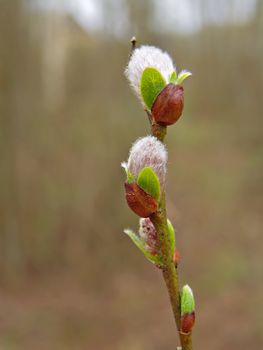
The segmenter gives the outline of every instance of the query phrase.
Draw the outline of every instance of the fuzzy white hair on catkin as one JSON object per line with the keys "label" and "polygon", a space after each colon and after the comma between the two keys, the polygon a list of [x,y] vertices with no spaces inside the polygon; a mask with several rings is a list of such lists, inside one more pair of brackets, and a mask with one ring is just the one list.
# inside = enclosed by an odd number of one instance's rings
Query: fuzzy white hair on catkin
{"label": "fuzzy white hair on catkin", "polygon": [[139,222],[139,231],[138,233],[140,238],[144,241],[145,247],[150,253],[155,254],[158,252],[156,251],[157,245],[157,233],[155,228],[153,224],[149,218],[141,218]]}
{"label": "fuzzy white hair on catkin", "polygon": [[168,84],[170,75],[175,71],[175,67],[171,58],[168,53],[164,52],[160,49],[153,46],[149,46],[145,45],[138,48],[134,50],[131,57],[125,70],[125,74],[136,94],[144,104],[141,98],[140,91],[140,84],[143,71],[148,67],[153,67],[160,71],[160,72]]}
{"label": "fuzzy white hair on catkin", "polygon": [[141,238],[145,241],[146,236],[145,233],[145,223],[144,218],[140,218],[139,223],[139,229],[138,233],[140,238]]}
{"label": "fuzzy white hair on catkin", "polygon": [[150,167],[154,170],[158,177],[160,182],[161,188],[163,189],[165,182],[166,169],[167,159],[167,151],[165,147],[156,137],[152,136],[145,136],[147,137],[140,138],[132,145],[127,163],[127,167],[128,171],[132,173],[136,178],[143,167]]}
{"label": "fuzzy white hair on catkin", "polygon": [[142,239],[146,240],[147,236],[149,236],[149,233],[151,236],[155,236],[157,234],[156,231],[156,230],[153,224],[149,218],[140,218],[139,223],[139,235]]}

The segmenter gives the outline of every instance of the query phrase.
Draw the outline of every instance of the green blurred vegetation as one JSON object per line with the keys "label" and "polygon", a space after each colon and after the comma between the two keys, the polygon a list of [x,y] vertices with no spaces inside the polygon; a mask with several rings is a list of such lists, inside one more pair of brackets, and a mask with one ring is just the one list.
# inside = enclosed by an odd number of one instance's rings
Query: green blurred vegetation
{"label": "green blurred vegetation", "polygon": [[[20,0],[0,2],[0,160],[0,347],[4,349],[107,349],[146,350],[175,349],[176,339],[171,311],[160,274],[147,263],[122,232],[124,227],[137,227],[137,219],[127,208],[123,194],[123,174],[119,163],[126,159],[131,142],[149,132],[146,116],[130,90],[123,73],[130,49],[129,38],[117,38],[109,32],[111,17],[105,24],[105,32],[88,33],[70,16],[58,12],[32,11]],[[127,1],[131,21],[139,31],[139,43],[154,44],[170,52],[179,68],[188,68],[194,76],[185,82],[185,113],[178,123],[169,129],[167,140],[169,151],[168,212],[178,231],[177,241],[182,257],[180,272],[182,282],[190,283],[196,294],[197,320],[194,336],[196,349],[222,349],[261,348],[263,344],[262,216],[263,192],[263,138],[261,101],[263,89],[263,8],[260,0],[254,18],[245,24],[209,25],[190,35],[153,31],[149,25],[152,21],[151,2]]]}

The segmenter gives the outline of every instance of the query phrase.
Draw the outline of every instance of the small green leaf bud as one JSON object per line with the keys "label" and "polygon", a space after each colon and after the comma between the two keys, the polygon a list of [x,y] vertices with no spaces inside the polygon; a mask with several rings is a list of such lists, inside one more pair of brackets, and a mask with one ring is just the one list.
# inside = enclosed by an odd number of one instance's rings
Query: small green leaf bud
{"label": "small green leaf bud", "polygon": [[177,72],[176,71],[172,72],[172,73],[169,78],[169,82],[175,84],[176,84],[177,80]]}
{"label": "small green leaf bud", "polygon": [[142,98],[148,110],[151,110],[154,101],[156,97],[162,90],[166,85],[166,81],[158,70],[152,67],[147,67],[143,72],[140,85],[141,93]]}
{"label": "small green leaf bud", "polygon": [[181,332],[186,333],[190,333],[193,327],[195,320],[195,303],[193,293],[191,288],[187,285],[186,285],[182,288],[181,297]]}
{"label": "small green leaf bud", "polygon": [[160,183],[158,178],[153,169],[149,167],[146,167],[142,169],[138,175],[137,180],[137,185],[141,188],[147,193],[149,194],[159,202],[161,190],[160,189]]}
{"label": "small green leaf bud", "polygon": [[170,250],[171,257],[175,256],[174,255],[175,249],[175,231],[173,226],[169,219],[167,219],[167,224],[169,236]]}
{"label": "small green leaf bud", "polygon": [[184,80],[192,75],[192,73],[191,72],[186,70],[182,70],[179,74],[177,80],[176,79],[176,84],[181,84]]}

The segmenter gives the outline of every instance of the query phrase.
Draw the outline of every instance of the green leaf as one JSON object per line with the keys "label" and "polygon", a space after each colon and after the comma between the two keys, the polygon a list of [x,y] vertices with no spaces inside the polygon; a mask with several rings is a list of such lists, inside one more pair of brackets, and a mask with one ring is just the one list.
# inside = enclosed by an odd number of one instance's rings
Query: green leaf
{"label": "green leaf", "polygon": [[152,168],[148,167],[144,167],[139,173],[137,179],[137,185],[141,188],[147,193],[149,194],[158,201],[159,201],[161,192],[159,179],[158,177]]}
{"label": "green leaf", "polygon": [[121,166],[125,171],[127,176],[127,180],[128,184],[131,184],[134,180],[135,182],[135,178],[133,174],[132,173],[128,171],[127,164],[126,162],[123,162],[122,161]]}
{"label": "green leaf", "polygon": [[174,228],[169,219],[167,219],[167,224],[169,236],[170,243],[171,249],[171,253],[173,257],[175,250],[175,232]]}
{"label": "green leaf", "polygon": [[157,255],[154,255],[149,252],[145,247],[145,244],[143,240],[136,234],[131,230],[130,229],[126,229],[125,228],[124,233],[128,235],[133,242],[141,251],[148,260],[156,265],[161,266],[162,266],[162,262],[161,258]]}
{"label": "green leaf", "polygon": [[151,109],[154,101],[157,96],[166,85],[166,82],[161,73],[156,69],[152,67],[148,67],[143,71],[140,84],[141,95],[143,99],[143,100],[148,108]]}
{"label": "green leaf", "polygon": [[181,315],[183,316],[184,314],[191,313],[195,311],[195,302],[192,290],[188,285],[186,285],[182,288],[181,297]]}
{"label": "green leaf", "polygon": [[186,78],[192,75],[192,73],[186,70],[182,70],[179,74],[177,80],[176,84],[177,82],[177,84],[181,84]]}
{"label": "green leaf", "polygon": [[176,84],[177,80],[177,72],[175,71],[173,72],[172,72],[169,78],[169,82],[175,84]]}

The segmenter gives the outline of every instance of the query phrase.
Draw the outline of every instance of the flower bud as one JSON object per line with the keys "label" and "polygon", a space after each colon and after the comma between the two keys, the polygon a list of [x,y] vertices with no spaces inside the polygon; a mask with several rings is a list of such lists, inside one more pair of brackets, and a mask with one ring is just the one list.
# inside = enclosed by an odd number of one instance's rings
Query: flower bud
{"label": "flower bud", "polygon": [[152,214],[157,211],[160,197],[164,186],[166,169],[167,156],[167,152],[164,145],[156,138],[152,136],[147,136],[136,141],[130,150],[130,154],[127,163],[122,163],[127,175],[127,180],[125,184],[126,199],[129,206],[135,213],[141,217],[148,217]]}
{"label": "flower bud", "polygon": [[194,325],[195,319],[195,303],[193,293],[191,289],[188,285],[186,285],[182,288],[181,297],[181,332],[184,333],[190,333]]}
{"label": "flower bud", "polygon": [[154,226],[149,218],[141,218],[139,222],[139,230],[138,234],[134,233],[131,229],[124,229],[124,233],[128,235],[133,242],[146,258],[158,268],[163,268],[163,262],[162,255],[158,254],[157,233]]}
{"label": "flower bud", "polygon": [[175,69],[172,60],[169,55],[158,48],[153,46],[149,46],[145,45],[135,49],[131,56],[126,69],[125,74],[129,81],[131,86],[132,87],[144,106],[144,107],[148,108],[143,99],[141,95],[141,81],[142,75],[145,69],[150,67],[155,69],[159,71],[163,78],[165,83],[167,83],[172,73]]}
{"label": "flower bud", "polygon": [[145,243],[145,247],[151,254],[156,255],[157,253],[157,233],[155,228],[153,224],[149,218],[141,218],[139,222],[139,235],[141,238]]}
{"label": "flower bud", "polygon": [[183,111],[184,103],[184,88],[180,85],[175,85],[172,83],[170,83],[159,93],[154,102],[151,110],[152,114],[152,118],[156,121],[155,122],[161,125],[170,125],[175,123],[180,117]]}
{"label": "flower bud", "polygon": [[163,125],[170,125],[175,123],[182,114],[184,101],[183,100],[183,89],[180,84],[193,73],[183,69],[177,76],[176,68],[171,58],[167,53],[162,51],[158,48],[151,46],[143,46],[134,50],[128,63],[125,74],[136,94],[141,101],[144,107],[148,112],[152,112],[152,116],[156,123]]}
{"label": "flower bud", "polygon": [[130,172],[136,180],[141,170],[146,167],[152,168],[152,169],[156,174],[160,182],[161,190],[164,188],[166,171],[167,157],[167,152],[165,147],[156,137],[152,136],[147,136],[137,140],[133,145],[130,151],[130,154],[127,163],[127,171]]}

